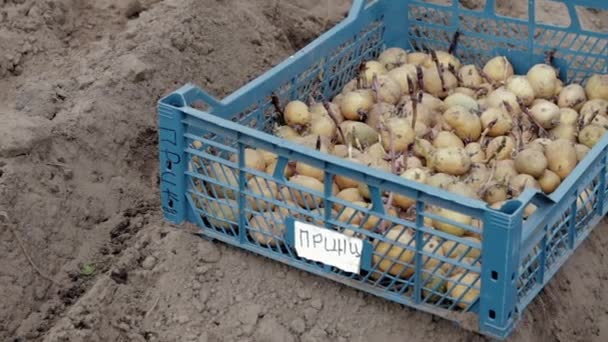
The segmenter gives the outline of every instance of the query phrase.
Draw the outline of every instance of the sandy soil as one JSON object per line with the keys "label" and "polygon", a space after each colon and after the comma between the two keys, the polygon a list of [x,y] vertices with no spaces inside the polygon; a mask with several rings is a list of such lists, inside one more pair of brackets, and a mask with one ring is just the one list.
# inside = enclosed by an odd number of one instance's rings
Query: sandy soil
{"label": "sandy soil", "polygon": [[[265,0],[0,0],[0,219],[4,221],[0,235],[0,341],[352,341],[381,340],[436,341],[485,341],[483,337],[462,330],[449,323],[230,247],[197,238],[194,227],[172,227],[162,221],[158,202],[156,100],[190,80],[221,98],[293,53],[344,16],[351,1],[295,0],[283,1]],[[511,341],[608,341],[608,292],[602,282],[608,279],[605,226],[600,227],[527,310]],[[596,25],[606,25],[607,17],[587,17]],[[503,5],[503,9],[518,14],[518,7]],[[40,272],[30,265],[29,256]]]}

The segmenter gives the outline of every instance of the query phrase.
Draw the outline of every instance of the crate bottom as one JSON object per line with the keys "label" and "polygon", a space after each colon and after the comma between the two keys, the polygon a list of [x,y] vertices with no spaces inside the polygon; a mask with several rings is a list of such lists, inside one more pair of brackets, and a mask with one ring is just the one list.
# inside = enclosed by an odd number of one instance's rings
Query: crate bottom
{"label": "crate bottom", "polygon": [[[327,273],[320,269],[314,267],[305,262],[294,259],[288,256],[282,256],[264,248],[248,244],[242,244],[233,237],[207,228],[200,228],[200,236],[206,239],[217,240],[227,244],[282,263],[296,268],[322,277],[358,290],[363,291],[378,297],[384,298],[393,302],[407,306],[426,313],[446,319],[453,322],[462,328],[472,332],[479,333],[479,323],[477,314],[473,312],[457,312],[425,304],[418,304],[407,297],[389,292],[385,292],[369,284],[363,283],[331,273]],[[501,339],[505,336],[492,336]]]}

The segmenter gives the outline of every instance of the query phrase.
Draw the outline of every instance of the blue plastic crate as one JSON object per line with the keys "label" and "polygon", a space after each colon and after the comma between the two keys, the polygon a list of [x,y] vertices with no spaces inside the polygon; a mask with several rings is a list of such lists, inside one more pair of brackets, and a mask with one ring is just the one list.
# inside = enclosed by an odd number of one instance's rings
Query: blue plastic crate
{"label": "blue plastic crate", "polygon": [[[454,321],[464,327],[498,338],[508,337],[522,312],[606,213],[608,135],[597,145],[550,197],[529,189],[499,210],[491,209],[484,203],[352,163],[269,135],[277,114],[272,96],[283,104],[295,99],[320,101],[330,99],[356,74],[361,62],[376,57],[386,47],[398,46],[408,49],[447,49],[457,29],[461,34],[456,54],[462,61],[480,66],[492,56],[507,55],[519,75],[544,60],[546,51],[555,50],[554,61],[564,82],[581,81],[591,73],[608,73],[608,35],[582,29],[576,12],[578,6],[608,10],[608,2],[601,0],[563,1],[570,14],[570,25],[561,27],[535,22],[534,1],[529,1],[529,21],[496,15],[494,0],[486,0],[486,9],[478,11],[464,9],[457,1],[447,6],[412,0],[355,0],[349,16],[340,24],[282,63],[221,101],[190,84],[162,99],[159,104],[160,169],[162,205],[166,219],[177,224],[189,221],[201,227],[202,234],[350,286]],[[300,257],[295,248],[296,222],[310,222],[325,229],[347,233],[364,241],[356,247],[355,255],[361,255],[359,272],[347,272],[342,268]],[[371,207],[358,207],[335,196],[333,181],[337,175],[368,185]],[[291,169],[293,160],[324,170],[322,187],[315,191],[291,183],[283,175]],[[386,215],[381,197],[389,191],[415,199],[415,213],[412,217]],[[246,167],[245,158],[248,148],[275,154],[278,160],[274,172]],[[481,234],[483,243],[433,230],[426,223],[435,220],[466,230],[468,235]],[[472,218],[466,224],[449,221],[428,208],[445,208]],[[524,208],[533,203],[538,209],[527,220],[523,219]],[[458,248],[473,259],[453,259],[449,257]],[[447,274],[454,274],[457,269],[458,275],[446,288]]]}

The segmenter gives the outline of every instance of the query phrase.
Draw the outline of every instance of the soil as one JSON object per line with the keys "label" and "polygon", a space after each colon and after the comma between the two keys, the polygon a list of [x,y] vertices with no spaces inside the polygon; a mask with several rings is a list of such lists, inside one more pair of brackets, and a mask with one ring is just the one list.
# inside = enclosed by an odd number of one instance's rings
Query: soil
{"label": "soil", "polygon": [[[0,0],[0,221],[0,341],[361,341],[372,340],[445,341],[482,341],[486,338],[463,330],[450,323],[225,245],[200,239],[194,226],[173,227],[162,220],[158,199],[156,101],[186,82],[193,82],[221,98],[284,59],[345,17],[351,1],[293,0]],[[604,224],[588,239],[525,313],[511,341],[608,341],[608,291],[602,284],[608,277],[608,255],[603,250],[608,243]],[[608,28],[606,15],[587,12],[589,22]],[[500,7],[517,15],[522,7]],[[475,0],[466,6],[479,6]]]}

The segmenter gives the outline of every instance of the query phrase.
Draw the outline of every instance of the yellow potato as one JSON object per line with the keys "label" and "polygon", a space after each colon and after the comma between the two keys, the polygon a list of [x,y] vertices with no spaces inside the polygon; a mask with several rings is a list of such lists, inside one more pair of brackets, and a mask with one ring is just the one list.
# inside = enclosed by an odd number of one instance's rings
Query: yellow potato
{"label": "yellow potato", "polygon": [[275,212],[254,215],[249,222],[249,232],[252,238],[262,246],[275,246],[282,242],[283,237],[285,233],[285,228],[282,216]]}
{"label": "yellow potato", "polygon": [[461,279],[462,275],[460,273],[449,278],[446,289],[448,294],[456,300],[461,299],[456,305],[462,309],[466,309],[476,301],[480,295],[481,281],[480,275],[475,273],[470,272]]}
{"label": "yellow potato", "polygon": [[[408,229],[402,226],[395,226],[388,230],[385,235],[388,242],[377,240],[374,241],[373,265],[377,265],[377,272],[381,273],[386,272],[394,276],[398,276],[405,279],[411,277],[414,273],[413,261],[415,256],[415,242],[413,233]],[[397,241],[402,244],[410,246],[413,250],[405,249],[394,245],[391,241]],[[385,253],[387,257],[383,257]],[[376,277],[380,275],[376,273]]]}

